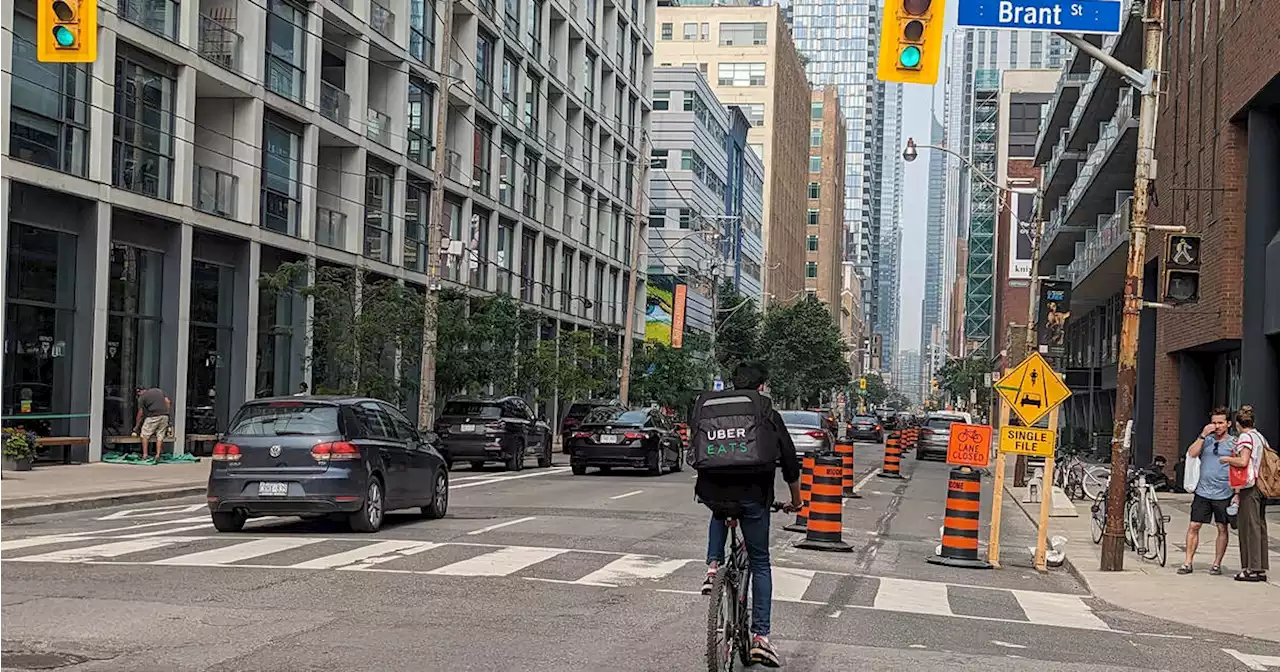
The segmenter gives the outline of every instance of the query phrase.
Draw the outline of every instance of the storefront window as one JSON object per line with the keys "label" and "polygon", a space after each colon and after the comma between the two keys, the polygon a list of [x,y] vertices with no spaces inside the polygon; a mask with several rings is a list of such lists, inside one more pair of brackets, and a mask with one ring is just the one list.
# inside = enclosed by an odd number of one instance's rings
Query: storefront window
{"label": "storefront window", "polygon": [[[160,252],[114,243],[111,250],[111,275],[108,300],[109,306],[104,401],[104,429],[107,435],[128,435],[132,429],[136,409],[135,388],[160,386],[163,273],[164,256]],[[173,391],[165,390],[171,397]]]}
{"label": "storefront window", "polygon": [[193,260],[191,274],[191,319],[187,379],[187,413],[186,432],[200,434],[212,434],[225,430],[229,414],[230,372],[230,355],[233,332],[233,320],[235,272],[233,268]]}
{"label": "storefront window", "polygon": [[303,301],[293,290],[277,291],[264,287],[259,291],[258,340],[255,392],[258,398],[291,394],[295,391],[291,386],[291,367],[294,334],[293,319],[295,301]]}
{"label": "storefront window", "polygon": [[[56,417],[89,410],[71,408],[75,265],[76,239],[74,235],[18,224],[14,224],[9,234],[8,271],[5,280],[5,338],[4,342],[2,410],[6,426],[20,422],[25,427],[43,435],[69,435],[70,417]],[[20,416],[31,416],[31,421],[22,421]]]}

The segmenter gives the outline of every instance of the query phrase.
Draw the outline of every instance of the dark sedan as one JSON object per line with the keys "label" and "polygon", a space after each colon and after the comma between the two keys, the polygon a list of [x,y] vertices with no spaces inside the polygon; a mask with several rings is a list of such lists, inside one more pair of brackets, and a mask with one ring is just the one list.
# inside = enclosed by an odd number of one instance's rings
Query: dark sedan
{"label": "dark sedan", "polygon": [[583,475],[589,467],[598,467],[604,472],[616,467],[643,468],[653,475],[660,475],[667,470],[678,472],[683,467],[682,441],[676,433],[671,419],[655,409],[626,410],[602,409],[589,414],[569,437],[570,462],[573,475]]}
{"label": "dark sedan", "polygon": [[456,461],[468,461],[474,470],[481,468],[488,462],[501,462],[510,471],[523,470],[527,457],[536,457],[538,466],[544,468],[552,465],[552,441],[549,427],[535,417],[528,405],[520,397],[510,396],[496,399],[482,398],[461,398],[449,400],[436,423],[436,430],[444,444],[443,450],[450,465]]}
{"label": "dark sedan", "polygon": [[863,440],[879,442],[883,442],[883,429],[877,417],[869,416],[856,416],[850,424],[850,438],[854,440]]}
{"label": "dark sedan", "polygon": [[587,416],[593,412],[602,409],[619,410],[625,410],[625,407],[612,402],[600,401],[579,401],[571,404],[561,421],[560,431],[562,452],[567,454],[569,450],[569,441],[574,429],[578,427]]}
{"label": "dark sedan", "polygon": [[448,504],[449,476],[434,433],[420,434],[399,409],[377,399],[338,397],[292,397],[251,401],[243,405],[213,450],[206,498],[215,528],[223,533],[241,530],[248,518],[262,516],[332,516],[344,518],[355,532],[374,532],[380,528],[386,511],[416,507],[428,518],[444,517]]}

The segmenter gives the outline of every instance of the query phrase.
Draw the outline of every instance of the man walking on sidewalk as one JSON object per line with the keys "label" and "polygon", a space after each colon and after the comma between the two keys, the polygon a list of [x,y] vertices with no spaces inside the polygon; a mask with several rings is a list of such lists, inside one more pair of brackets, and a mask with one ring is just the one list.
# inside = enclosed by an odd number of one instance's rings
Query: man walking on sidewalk
{"label": "man walking on sidewalk", "polygon": [[1219,457],[1232,455],[1235,441],[1228,433],[1229,424],[1227,408],[1219,407],[1211,412],[1211,422],[1203,428],[1199,438],[1188,447],[1187,458],[1200,458],[1200,470],[1191,507],[1190,521],[1186,534],[1186,552],[1185,561],[1176,572],[1183,575],[1193,572],[1193,559],[1199,543],[1199,532],[1203,524],[1213,522],[1217,530],[1215,545],[1214,561],[1209,571],[1213,575],[1221,575],[1221,564],[1227,550],[1229,538],[1227,509],[1233,498],[1234,494],[1229,484],[1228,465],[1220,462]]}

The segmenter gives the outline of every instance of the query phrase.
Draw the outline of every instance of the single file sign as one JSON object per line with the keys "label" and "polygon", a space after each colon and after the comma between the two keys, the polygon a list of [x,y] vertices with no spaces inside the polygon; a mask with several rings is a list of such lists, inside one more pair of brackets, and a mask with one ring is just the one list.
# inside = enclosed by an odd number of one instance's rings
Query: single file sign
{"label": "single file sign", "polygon": [[1056,442],[1056,433],[1052,430],[1030,427],[1004,426],[1001,430],[999,445],[999,450],[1005,453],[1044,457],[1052,456]]}
{"label": "single file sign", "polygon": [[990,460],[992,437],[992,430],[990,426],[973,424],[953,423],[950,428],[950,432],[947,455],[947,463],[958,466],[985,467],[989,464]]}

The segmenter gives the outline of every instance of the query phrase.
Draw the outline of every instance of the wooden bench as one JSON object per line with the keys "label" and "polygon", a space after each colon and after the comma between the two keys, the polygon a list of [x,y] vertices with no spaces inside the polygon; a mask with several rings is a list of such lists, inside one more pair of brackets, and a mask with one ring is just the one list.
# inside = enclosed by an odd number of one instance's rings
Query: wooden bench
{"label": "wooden bench", "polygon": [[[109,447],[113,447],[122,452],[140,452],[141,446],[141,438],[137,436],[104,436],[103,441],[105,446]],[[164,444],[172,444],[174,439],[166,436],[162,440],[161,451],[162,453]]]}
{"label": "wooden bench", "polygon": [[219,436],[215,434],[189,434],[185,436],[188,444],[188,452],[197,456],[208,456],[212,455],[212,446],[206,450],[199,444],[208,444],[217,442]]}
{"label": "wooden bench", "polygon": [[[44,448],[58,446],[62,447],[62,464],[71,464],[71,452],[70,448],[74,446],[88,446],[90,442],[89,437],[67,436],[53,436],[49,437],[37,437],[36,448]],[[87,461],[87,453],[83,461]]]}

